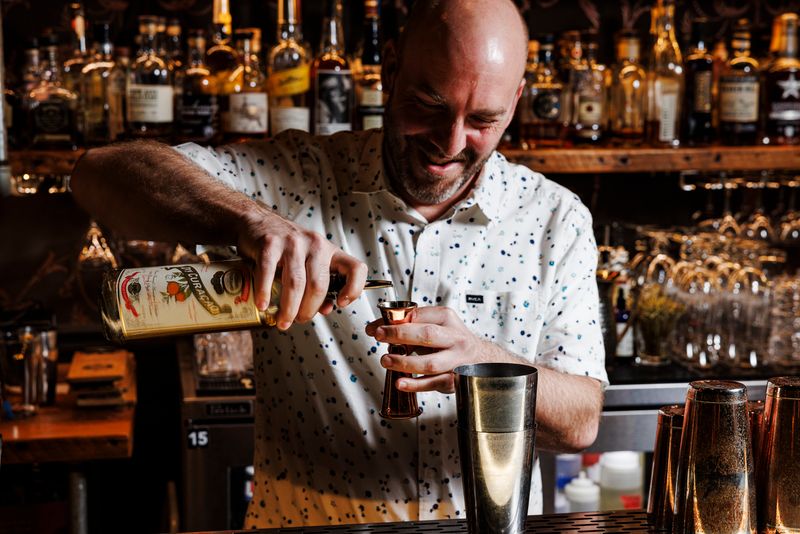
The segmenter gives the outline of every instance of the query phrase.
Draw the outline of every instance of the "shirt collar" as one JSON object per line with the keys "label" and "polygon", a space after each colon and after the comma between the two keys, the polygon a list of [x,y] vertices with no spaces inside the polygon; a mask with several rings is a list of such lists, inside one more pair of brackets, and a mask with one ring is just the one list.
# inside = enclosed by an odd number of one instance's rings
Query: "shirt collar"
{"label": "shirt collar", "polygon": [[[504,157],[495,150],[487,160],[470,195],[454,207],[453,213],[470,210],[473,206],[480,210],[489,222],[499,217],[505,191],[508,185],[500,164],[505,161]],[[365,144],[360,157],[359,166],[363,171],[357,174],[352,185],[352,192],[369,195],[387,192],[401,200],[391,187],[386,173],[382,151],[383,143],[383,129],[373,132]]]}

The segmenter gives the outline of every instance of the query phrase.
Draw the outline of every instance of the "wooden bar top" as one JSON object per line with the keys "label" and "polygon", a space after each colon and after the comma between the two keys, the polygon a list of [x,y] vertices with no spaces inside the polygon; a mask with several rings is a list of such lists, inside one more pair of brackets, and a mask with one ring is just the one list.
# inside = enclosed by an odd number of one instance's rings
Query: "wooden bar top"
{"label": "wooden bar top", "polygon": [[[78,462],[100,459],[115,459],[131,457],[133,445],[133,427],[135,406],[131,405],[117,408],[76,408],[74,398],[66,394],[58,394],[54,406],[42,406],[36,415],[26,418],[0,421],[0,433],[3,439],[2,464],[13,464],[59,462]],[[60,364],[59,381],[63,375]]]}

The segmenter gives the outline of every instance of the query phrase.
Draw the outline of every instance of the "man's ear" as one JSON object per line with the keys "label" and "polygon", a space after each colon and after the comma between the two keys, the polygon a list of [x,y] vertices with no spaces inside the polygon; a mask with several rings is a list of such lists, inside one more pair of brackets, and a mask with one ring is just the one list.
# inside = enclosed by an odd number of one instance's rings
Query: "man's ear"
{"label": "man's ear", "polygon": [[385,44],[383,51],[382,58],[381,79],[384,92],[391,95],[397,74],[399,65],[399,60],[397,52],[397,46],[395,41],[390,39]]}

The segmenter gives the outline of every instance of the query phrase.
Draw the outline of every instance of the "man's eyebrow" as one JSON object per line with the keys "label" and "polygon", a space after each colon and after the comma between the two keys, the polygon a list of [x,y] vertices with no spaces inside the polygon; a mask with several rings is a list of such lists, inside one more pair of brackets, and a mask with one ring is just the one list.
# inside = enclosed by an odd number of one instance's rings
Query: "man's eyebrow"
{"label": "man's eyebrow", "polygon": [[447,102],[445,98],[439,93],[427,84],[422,84],[413,91],[423,93],[427,96],[433,100],[438,104],[446,104]]}
{"label": "man's eyebrow", "polygon": [[470,114],[472,115],[490,118],[497,117],[504,115],[506,111],[505,108],[498,108],[494,109],[482,109],[471,111]]}

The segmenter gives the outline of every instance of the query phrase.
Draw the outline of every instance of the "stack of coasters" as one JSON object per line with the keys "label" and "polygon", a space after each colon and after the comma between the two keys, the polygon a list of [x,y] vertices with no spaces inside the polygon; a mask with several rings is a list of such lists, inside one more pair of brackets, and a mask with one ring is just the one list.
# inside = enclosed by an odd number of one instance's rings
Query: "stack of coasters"
{"label": "stack of coasters", "polygon": [[133,382],[133,355],[126,351],[121,350],[113,352],[97,353],[75,352],[67,376],[67,381],[74,396],[78,407],[112,407],[123,406],[132,402],[135,397]]}

